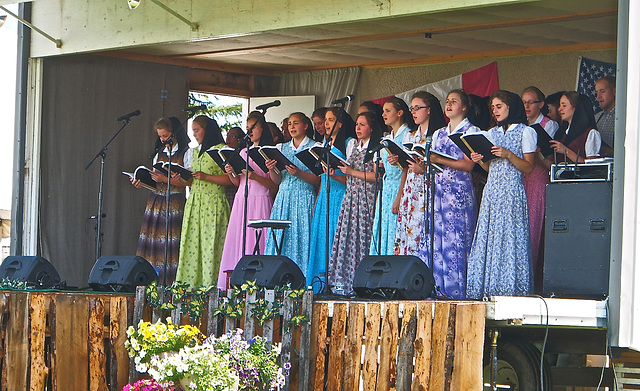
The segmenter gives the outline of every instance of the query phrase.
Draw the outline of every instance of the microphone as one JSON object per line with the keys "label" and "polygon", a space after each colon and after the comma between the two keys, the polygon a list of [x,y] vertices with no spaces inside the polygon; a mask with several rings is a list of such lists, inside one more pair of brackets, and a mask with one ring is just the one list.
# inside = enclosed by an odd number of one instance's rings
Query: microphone
{"label": "microphone", "polygon": [[183,109],[183,112],[187,112],[192,113],[199,111],[204,111],[208,108],[206,104],[203,104],[199,106],[185,107],[187,108]]}
{"label": "microphone", "polygon": [[173,135],[171,136],[161,144],[165,145],[171,145],[169,146],[173,145]]}
{"label": "microphone", "polygon": [[280,106],[281,102],[279,100],[275,100],[275,101],[256,106],[255,110],[265,110],[269,108],[274,107]]}
{"label": "microphone", "polygon": [[331,104],[343,104],[354,99],[354,95],[352,94],[350,94],[342,98],[338,99],[332,101]]}
{"label": "microphone", "polygon": [[140,115],[140,110],[136,110],[132,112],[122,116],[117,119],[117,121],[128,121],[132,117]]}
{"label": "microphone", "polygon": [[364,162],[365,163],[369,161],[373,158],[374,154],[386,147],[386,145],[387,141],[383,139],[384,140],[381,140],[379,145],[369,151],[367,151],[365,155]]}

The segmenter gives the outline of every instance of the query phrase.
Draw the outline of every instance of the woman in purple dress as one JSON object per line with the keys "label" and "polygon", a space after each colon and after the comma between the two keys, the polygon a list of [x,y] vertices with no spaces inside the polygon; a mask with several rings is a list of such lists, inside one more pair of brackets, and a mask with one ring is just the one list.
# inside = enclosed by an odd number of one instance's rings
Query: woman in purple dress
{"label": "woman in purple dress", "polygon": [[[467,120],[467,114],[470,110],[469,98],[463,90],[453,90],[447,96],[445,114],[450,120],[448,125],[434,132],[430,158],[432,163],[442,168],[442,172],[436,172],[434,177],[435,189],[433,200],[431,190],[427,191],[428,197],[426,218],[422,231],[418,252],[418,256],[430,266],[431,252],[431,239],[433,235],[433,270],[437,294],[456,299],[465,299],[467,260],[471,247],[476,218],[476,205],[471,174],[474,164],[448,136],[452,134],[466,134],[480,131]],[[433,202],[433,232],[430,232],[431,208]]]}

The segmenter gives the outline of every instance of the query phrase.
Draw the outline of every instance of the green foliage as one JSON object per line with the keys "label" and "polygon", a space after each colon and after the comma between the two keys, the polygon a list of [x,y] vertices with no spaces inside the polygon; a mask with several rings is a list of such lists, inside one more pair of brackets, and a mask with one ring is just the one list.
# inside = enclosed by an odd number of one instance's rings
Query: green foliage
{"label": "green foliage", "polygon": [[221,99],[213,95],[190,92],[189,95],[189,106],[197,106],[205,104],[209,107],[206,111],[200,111],[196,112],[196,115],[203,114],[215,119],[224,133],[234,126],[241,126],[242,108],[242,104],[226,105],[222,105],[217,102]]}

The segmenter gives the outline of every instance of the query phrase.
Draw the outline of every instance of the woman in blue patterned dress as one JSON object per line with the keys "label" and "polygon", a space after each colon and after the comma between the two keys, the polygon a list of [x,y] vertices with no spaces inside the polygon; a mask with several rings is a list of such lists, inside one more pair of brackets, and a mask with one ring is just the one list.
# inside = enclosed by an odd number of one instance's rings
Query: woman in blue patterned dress
{"label": "woman in blue patterned dress", "polygon": [[[274,169],[276,165],[276,160],[267,160],[266,164],[269,169],[270,177],[279,187],[271,213],[271,219],[280,220],[291,220],[291,226],[284,231],[281,245],[282,250],[281,255],[288,257],[298,265],[305,276],[307,275],[308,258],[310,243],[312,215],[315,196],[314,187],[320,186],[320,178],[314,174],[297,158],[295,154],[313,145],[315,141],[309,137],[313,132],[311,121],[306,115],[300,112],[290,114],[288,118],[288,124],[289,132],[292,138],[289,142],[277,145],[278,149],[295,165],[290,165],[284,170],[278,174]],[[265,255],[277,255],[270,228],[267,233],[267,241],[265,249]],[[276,232],[276,238],[281,234]]]}
{"label": "woman in blue patterned dress", "polygon": [[[397,224],[399,207],[402,195],[401,182],[403,171],[397,164],[397,157],[392,156],[385,150],[381,150],[381,157],[384,168],[381,199],[382,203],[382,213],[377,213],[381,210],[376,204],[373,237],[371,244],[370,254],[379,255],[392,255],[394,251],[394,243]],[[415,128],[415,124],[408,106],[401,98],[391,97],[384,102],[382,118],[391,131],[388,137],[400,146],[408,140],[408,136]],[[377,204],[381,201],[379,197]],[[377,242],[380,237],[380,243]]]}
{"label": "woman in blue patterned dress", "polygon": [[358,115],[356,122],[356,132],[358,139],[352,139],[347,148],[347,159],[348,165],[343,165],[339,168],[347,177],[346,190],[341,206],[333,244],[329,266],[328,283],[333,293],[341,295],[351,293],[356,269],[364,257],[368,254],[372,232],[375,196],[373,192],[375,179],[373,161],[364,163],[365,154],[379,143],[382,134],[382,130],[372,113],[365,112]]}
{"label": "woman in blue patterned dress", "polygon": [[507,295],[511,296],[526,295],[531,292],[532,272],[530,234],[526,194],[522,180],[522,174],[532,172],[537,138],[535,131],[526,125],[527,120],[521,98],[517,94],[500,90],[493,94],[491,101],[491,108],[498,125],[487,132],[495,144],[490,151],[498,157],[486,163],[481,162],[483,156],[477,153],[471,153],[471,159],[482,166],[488,173],[487,183],[484,189],[474,240],[468,262],[467,279],[467,299],[479,299],[494,295]]}
{"label": "woman in blue patterned dress", "polygon": [[436,172],[434,177],[435,187],[435,198],[428,189],[426,220],[422,226],[418,255],[426,263],[431,266],[431,239],[430,230],[431,202],[433,202],[434,217],[433,246],[433,270],[437,294],[459,300],[465,299],[467,260],[471,247],[477,212],[471,174],[474,164],[448,136],[452,134],[464,134],[477,132],[481,130],[470,123],[466,115],[471,110],[468,95],[463,90],[452,90],[446,98],[445,114],[450,120],[448,125],[434,132],[431,149],[456,158],[452,159],[434,153],[430,155],[431,162],[442,167],[443,172]]}
{"label": "woman in blue patterned dress", "polygon": [[[314,210],[311,233],[311,241],[309,255],[309,264],[306,277],[308,285],[312,285],[314,277],[318,277],[320,273],[325,271],[326,256],[330,254],[341,204],[346,188],[346,178],[340,170],[330,170],[329,172],[321,175],[321,184]],[[349,114],[339,107],[328,107],[325,116],[325,131],[331,139],[331,151],[346,160],[346,145],[349,139],[355,138],[355,123]],[[326,190],[328,176],[330,180],[330,203],[327,207]],[[326,232],[326,218],[329,214],[328,238]],[[328,239],[328,253],[326,249]]]}

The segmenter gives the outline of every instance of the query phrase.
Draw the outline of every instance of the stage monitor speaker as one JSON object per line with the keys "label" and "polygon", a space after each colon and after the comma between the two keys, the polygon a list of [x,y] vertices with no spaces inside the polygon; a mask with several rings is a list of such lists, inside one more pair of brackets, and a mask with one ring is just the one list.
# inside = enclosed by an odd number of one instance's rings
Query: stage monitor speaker
{"label": "stage monitor speaker", "polygon": [[415,256],[366,256],[357,268],[354,277],[353,288],[357,296],[363,298],[415,300],[428,298],[434,289],[434,281],[432,271],[422,260]]}
{"label": "stage monitor speaker", "polygon": [[576,182],[574,183],[549,183],[546,188],[544,269],[543,274],[543,295],[548,296],[575,298],[602,299],[608,295],[611,234],[611,216],[612,182]]}
{"label": "stage monitor speaker", "polygon": [[0,266],[0,280],[7,278],[13,280],[23,281],[27,283],[27,287],[38,289],[48,289],[60,284],[60,278],[58,273],[52,264],[47,260],[38,256],[7,256]]}
{"label": "stage monitor speaker", "polygon": [[241,258],[235,268],[231,276],[230,286],[240,286],[247,281],[256,281],[257,286],[269,289],[273,289],[277,286],[281,287],[291,283],[291,289],[299,289],[304,288],[306,281],[305,277],[297,264],[287,257],[283,256],[247,255]]}
{"label": "stage monitor speaker", "polygon": [[135,292],[137,286],[145,286],[158,279],[158,275],[152,265],[145,259],[139,256],[102,256],[97,260],[90,273],[88,284],[94,291],[107,292],[126,292],[131,293]]}

